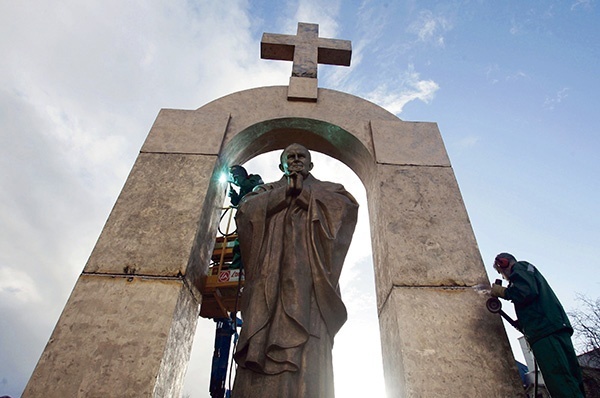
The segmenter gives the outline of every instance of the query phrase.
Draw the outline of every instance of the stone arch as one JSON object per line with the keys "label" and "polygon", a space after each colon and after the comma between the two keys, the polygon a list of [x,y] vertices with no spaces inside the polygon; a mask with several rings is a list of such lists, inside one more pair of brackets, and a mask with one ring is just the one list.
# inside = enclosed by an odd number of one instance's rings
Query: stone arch
{"label": "stone arch", "polygon": [[[203,277],[207,269],[225,190],[218,185],[219,174],[231,164],[243,162],[257,155],[296,142],[329,155],[348,165],[362,179],[367,192],[385,376],[388,396],[517,396],[521,389],[501,320],[486,312],[480,285],[489,284],[462,199],[436,123],[405,122],[376,105],[352,95],[319,88],[317,102],[300,102],[287,100],[287,87],[263,87],[227,95],[196,110],[161,110],[140,152],[132,170],[32,376],[23,396],[78,396],[82,391],[95,396],[179,396],[196,324]],[[503,339],[489,341],[489,335],[504,335]]]}
{"label": "stone arch", "polygon": [[287,118],[269,119],[250,126],[239,132],[222,150],[222,155],[230,160],[225,163],[230,164],[243,163],[256,156],[270,151],[283,149],[292,141],[337,159],[355,171],[363,183],[368,180],[373,171],[373,167],[375,163],[372,155],[360,140],[350,133],[339,126],[324,121],[307,118]]}

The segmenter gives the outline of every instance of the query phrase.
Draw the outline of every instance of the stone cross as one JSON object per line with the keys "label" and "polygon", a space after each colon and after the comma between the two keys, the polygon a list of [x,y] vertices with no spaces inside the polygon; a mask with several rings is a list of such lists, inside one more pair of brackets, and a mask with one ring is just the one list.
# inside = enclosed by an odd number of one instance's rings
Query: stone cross
{"label": "stone cross", "polygon": [[291,35],[264,33],[261,42],[261,58],[267,59],[293,61],[292,75],[288,92],[288,100],[317,101],[317,63],[335,65],[350,66],[352,50],[350,41],[336,39],[322,38],[318,37],[318,24],[298,23],[297,35]]}

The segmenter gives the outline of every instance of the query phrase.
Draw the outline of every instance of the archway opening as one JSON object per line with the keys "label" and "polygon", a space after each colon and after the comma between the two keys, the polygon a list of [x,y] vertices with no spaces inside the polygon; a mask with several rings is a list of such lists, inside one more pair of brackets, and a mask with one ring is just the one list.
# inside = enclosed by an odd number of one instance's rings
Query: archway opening
{"label": "archway opening", "polygon": [[[320,180],[342,183],[355,197],[360,205],[358,222],[351,246],[347,255],[340,281],[342,296],[348,310],[348,320],[336,337],[333,354],[336,395],[341,396],[385,396],[380,336],[376,305],[375,286],[368,211],[365,187],[358,177],[350,168],[340,161],[311,149],[312,159],[314,164],[313,175]],[[209,397],[208,390],[215,329],[215,321],[200,318],[184,386],[184,396],[194,397]],[[265,182],[278,180],[281,176],[278,166],[281,150],[276,150],[256,156],[243,164],[249,173],[259,174]],[[228,204],[228,198],[224,204]]]}

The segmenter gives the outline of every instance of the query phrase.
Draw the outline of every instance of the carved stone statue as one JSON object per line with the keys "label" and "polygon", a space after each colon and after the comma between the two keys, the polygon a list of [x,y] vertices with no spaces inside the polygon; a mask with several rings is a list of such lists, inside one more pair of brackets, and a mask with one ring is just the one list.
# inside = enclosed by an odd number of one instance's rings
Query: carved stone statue
{"label": "carved stone statue", "polygon": [[298,144],[292,144],[282,152],[280,168],[285,174],[279,181],[258,186],[241,201],[236,219],[246,280],[241,303],[243,324],[235,355],[238,367],[233,390],[234,398],[273,397],[334,397],[332,358],[331,352],[335,335],[347,319],[347,312],[340,295],[339,279],[344,260],[356,225],[358,205],[355,199],[339,184],[319,181],[309,173],[313,166],[309,150]]}

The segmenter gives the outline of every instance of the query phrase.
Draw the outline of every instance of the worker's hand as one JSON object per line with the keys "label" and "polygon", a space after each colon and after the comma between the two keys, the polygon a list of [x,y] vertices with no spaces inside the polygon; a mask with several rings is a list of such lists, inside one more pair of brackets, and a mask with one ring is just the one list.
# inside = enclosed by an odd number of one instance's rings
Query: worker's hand
{"label": "worker's hand", "polygon": [[239,203],[241,199],[241,198],[237,192],[231,187],[230,188],[229,192],[230,202],[232,206],[237,206]]}
{"label": "worker's hand", "polygon": [[506,288],[498,284],[493,284],[490,292],[491,296],[496,297],[505,298],[505,294]]}

